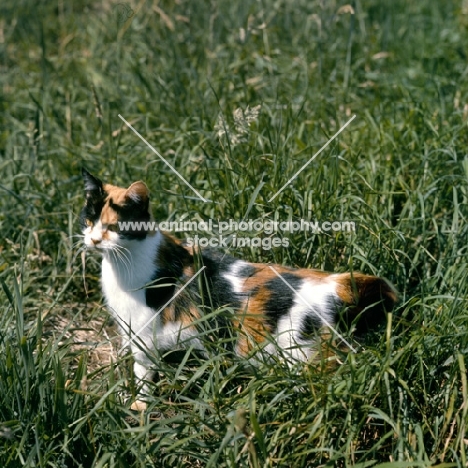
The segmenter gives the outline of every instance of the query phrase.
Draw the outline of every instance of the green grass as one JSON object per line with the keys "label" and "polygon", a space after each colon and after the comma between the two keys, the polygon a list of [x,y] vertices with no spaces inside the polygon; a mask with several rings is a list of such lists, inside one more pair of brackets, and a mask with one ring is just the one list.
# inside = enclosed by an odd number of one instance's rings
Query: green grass
{"label": "green grass", "polygon": [[[118,2],[42,2],[3,0],[0,9],[0,326],[0,465],[7,467],[177,467],[468,467],[468,388],[466,372],[468,351],[468,86],[467,81],[468,17],[466,2],[425,0],[419,2],[356,0],[352,16],[340,2],[312,0],[132,2],[133,16],[125,22],[117,14]],[[150,187],[156,219],[272,219],[353,220],[358,226],[356,234],[291,233],[289,249],[232,249],[231,254],[251,260],[343,271],[351,269],[389,277],[401,294],[401,303],[388,326],[365,338],[358,354],[339,354],[342,364],[333,369],[321,364],[292,370],[276,362],[252,370],[212,342],[209,359],[185,356],[175,362],[157,361],[160,377],[147,413],[138,416],[128,409],[134,388],[127,356],[116,358],[110,325],[101,300],[98,257],[87,255],[86,270],[82,269],[77,218],[83,199],[80,171],[83,165],[106,180],[121,185],[142,178]],[[120,113],[212,204],[203,202],[122,123]],[[261,105],[260,115],[240,141],[233,141],[234,110]],[[352,124],[273,201],[268,200],[355,113]],[[220,117],[232,134],[218,136]]]}

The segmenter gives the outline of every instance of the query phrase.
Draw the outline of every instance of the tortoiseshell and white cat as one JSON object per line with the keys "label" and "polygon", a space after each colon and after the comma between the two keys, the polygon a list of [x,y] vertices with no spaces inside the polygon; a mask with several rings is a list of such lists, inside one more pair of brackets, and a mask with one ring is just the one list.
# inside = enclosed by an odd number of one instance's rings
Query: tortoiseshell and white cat
{"label": "tortoiseshell and white cat", "polygon": [[[262,347],[268,355],[275,354],[279,348],[291,360],[307,360],[312,354],[318,331],[324,327],[333,326],[342,319],[349,323],[353,321],[357,331],[364,331],[386,317],[386,313],[392,310],[397,300],[396,292],[389,282],[382,278],[356,273],[335,274],[312,269],[295,269],[282,266],[252,263],[209,249],[194,253],[178,240],[159,230],[119,230],[119,221],[151,221],[148,187],[140,180],[125,188],[120,188],[103,182],[83,169],[86,197],[86,203],[80,216],[86,247],[99,249],[102,253],[102,287],[107,304],[119,325],[122,335],[130,344],[134,358],[134,374],[142,386],[141,397],[149,391],[146,382],[152,378],[151,361],[147,353],[157,349],[163,351],[189,345],[202,350],[203,345],[194,322],[200,319],[202,304],[210,304],[213,309],[228,305],[233,313],[227,324],[237,333],[235,350],[239,355],[248,357],[256,348]],[[198,271],[202,264],[205,268],[201,273],[203,281],[193,281],[187,288],[183,287]],[[137,404],[133,408],[141,408],[143,404]]]}

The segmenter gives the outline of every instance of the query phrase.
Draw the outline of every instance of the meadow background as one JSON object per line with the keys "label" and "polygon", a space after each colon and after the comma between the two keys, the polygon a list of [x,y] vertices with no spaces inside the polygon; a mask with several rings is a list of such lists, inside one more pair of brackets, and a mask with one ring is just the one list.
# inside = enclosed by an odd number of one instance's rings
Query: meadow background
{"label": "meadow background", "polygon": [[[1,0],[0,11],[0,466],[5,467],[393,467],[468,467],[468,388],[466,371],[468,351],[468,206],[468,3],[460,1],[357,0],[349,4],[335,0],[151,1],[63,1]],[[128,356],[117,355],[119,344],[102,303],[99,284],[99,256],[88,254],[84,268],[77,217],[84,201],[80,171],[83,165],[106,181],[125,185],[140,178],[150,186],[156,219],[206,219],[349,220],[357,223],[357,233],[293,234],[288,249],[232,249],[230,253],[251,260],[343,271],[353,269],[390,278],[401,294],[400,306],[381,329],[360,341],[358,354],[338,352],[341,365],[331,368],[323,362],[291,370],[277,362],[249,371],[219,343],[210,343],[210,359],[182,354],[179,359],[159,361],[160,376],[146,414],[129,411],[133,387]],[[210,203],[203,203],[117,116],[126,118]],[[354,114],[357,118],[274,201],[267,201]]]}

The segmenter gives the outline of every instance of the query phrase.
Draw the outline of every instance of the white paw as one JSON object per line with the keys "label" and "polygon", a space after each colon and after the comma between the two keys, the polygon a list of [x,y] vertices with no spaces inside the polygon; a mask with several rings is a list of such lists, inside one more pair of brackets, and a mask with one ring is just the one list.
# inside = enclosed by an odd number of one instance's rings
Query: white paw
{"label": "white paw", "polygon": [[134,411],[144,412],[147,408],[147,403],[141,400],[136,400],[131,404],[130,409]]}

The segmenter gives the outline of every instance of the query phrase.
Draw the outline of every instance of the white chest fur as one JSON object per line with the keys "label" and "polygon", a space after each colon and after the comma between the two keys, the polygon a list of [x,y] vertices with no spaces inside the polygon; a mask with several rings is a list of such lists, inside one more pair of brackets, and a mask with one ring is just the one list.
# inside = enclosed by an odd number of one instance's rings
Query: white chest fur
{"label": "white chest fur", "polygon": [[154,236],[149,236],[141,241],[131,241],[115,250],[104,251],[102,266],[102,288],[108,306],[118,323],[124,335],[141,335],[143,340],[158,323],[152,323],[151,329],[146,325],[157,320],[154,310],[146,306],[145,286],[152,280],[156,267],[155,261],[159,240],[159,233]]}
{"label": "white chest fur", "polygon": [[[118,323],[120,329],[124,339],[124,347],[130,345],[134,354],[140,356],[140,360],[145,360],[142,356],[143,350],[164,349],[170,349],[193,337],[193,330],[181,329],[182,323],[172,322],[162,326],[159,314],[161,312],[147,306],[145,288],[152,280],[157,269],[156,258],[158,249],[162,240],[162,235],[159,231],[153,236],[149,236],[140,242],[136,240],[128,242],[125,246],[126,250],[121,246],[118,251],[112,251],[104,252],[102,264],[102,288],[108,307]],[[195,347],[202,347],[196,342]]]}

